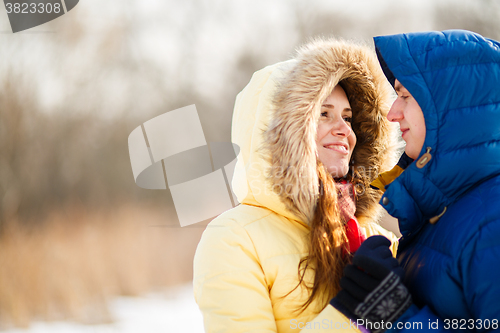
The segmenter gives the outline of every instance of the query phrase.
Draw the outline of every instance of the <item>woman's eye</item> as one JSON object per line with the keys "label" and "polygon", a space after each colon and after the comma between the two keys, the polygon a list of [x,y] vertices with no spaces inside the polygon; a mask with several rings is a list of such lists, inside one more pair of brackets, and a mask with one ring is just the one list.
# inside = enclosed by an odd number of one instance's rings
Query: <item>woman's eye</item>
{"label": "woman's eye", "polygon": [[343,117],[344,121],[350,123],[352,123],[352,117]]}
{"label": "woman's eye", "polygon": [[322,112],[321,115],[321,117],[328,117],[328,112]]}

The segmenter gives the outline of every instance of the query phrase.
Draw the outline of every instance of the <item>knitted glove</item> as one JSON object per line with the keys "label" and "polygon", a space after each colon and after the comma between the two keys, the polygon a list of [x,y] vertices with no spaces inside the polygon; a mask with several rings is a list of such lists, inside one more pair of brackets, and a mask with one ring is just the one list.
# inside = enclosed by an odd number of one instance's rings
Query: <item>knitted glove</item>
{"label": "knitted glove", "polygon": [[329,302],[336,308],[350,318],[360,323],[358,319],[362,319],[363,326],[375,333],[384,332],[387,328],[387,322],[394,322],[412,305],[411,296],[401,280],[404,272],[389,250],[390,241],[382,236],[372,236],[364,242],[353,257],[353,263],[347,266],[344,271],[344,275],[340,281],[341,291]]}
{"label": "knitted glove", "polygon": [[363,257],[367,257],[373,259],[382,266],[391,271],[392,271],[402,279],[403,279],[405,273],[403,269],[399,264],[397,260],[394,258],[390,249],[391,244],[390,240],[385,237],[380,235],[371,236],[362,243],[357,252],[355,258],[359,259]]}

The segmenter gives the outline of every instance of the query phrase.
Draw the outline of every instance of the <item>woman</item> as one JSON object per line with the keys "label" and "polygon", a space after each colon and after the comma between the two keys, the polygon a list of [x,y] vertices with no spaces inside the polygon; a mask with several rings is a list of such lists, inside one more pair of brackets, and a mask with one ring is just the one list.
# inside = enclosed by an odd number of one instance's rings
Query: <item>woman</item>
{"label": "woman", "polygon": [[[333,324],[347,321],[344,317],[327,303],[339,289],[338,282],[348,258],[366,235],[385,233],[375,222],[380,216],[378,205],[379,194],[368,186],[380,170],[387,170],[391,163],[392,132],[386,118],[391,92],[372,50],[364,46],[337,40],[318,40],[303,47],[295,59],[270,66],[255,73],[250,82],[237,97],[233,117],[232,141],[241,147],[241,153],[233,180],[233,188],[242,204],[213,220],[204,232],[196,253],[194,264],[194,290],[196,300],[204,316],[206,332],[296,332],[312,320],[328,319]],[[351,193],[356,192],[356,209]]]}

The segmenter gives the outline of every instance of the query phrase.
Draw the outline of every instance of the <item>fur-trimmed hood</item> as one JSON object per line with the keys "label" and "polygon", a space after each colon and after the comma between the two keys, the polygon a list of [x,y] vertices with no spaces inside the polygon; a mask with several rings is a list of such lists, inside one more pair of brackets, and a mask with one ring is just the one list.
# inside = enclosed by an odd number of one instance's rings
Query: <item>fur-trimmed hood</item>
{"label": "fur-trimmed hood", "polygon": [[313,215],[319,192],[318,186],[316,133],[322,103],[341,80],[353,110],[353,127],[357,140],[352,157],[354,162],[352,169],[357,181],[357,217],[365,216],[376,220],[380,211],[378,204],[380,194],[370,188],[369,184],[380,172],[391,168],[394,163],[395,134],[396,128],[385,119],[392,100],[392,89],[381,70],[373,50],[367,46],[340,40],[316,40],[301,48],[294,59],[269,66],[255,73],[249,83],[237,97],[233,116],[232,139],[241,149],[233,180],[233,188],[240,202],[252,205],[265,207],[289,218],[308,224]]}

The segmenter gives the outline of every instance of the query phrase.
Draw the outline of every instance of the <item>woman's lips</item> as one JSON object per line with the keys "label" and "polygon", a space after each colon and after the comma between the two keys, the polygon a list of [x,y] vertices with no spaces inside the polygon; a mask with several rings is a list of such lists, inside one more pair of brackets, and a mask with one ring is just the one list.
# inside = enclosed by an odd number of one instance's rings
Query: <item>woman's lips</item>
{"label": "woman's lips", "polygon": [[406,134],[410,131],[409,130],[408,128],[404,129],[401,129],[403,140],[405,135]]}
{"label": "woman's lips", "polygon": [[340,153],[347,154],[348,154],[348,149],[346,144],[342,143],[331,143],[333,144],[328,144],[323,146],[324,148],[335,151]]}

